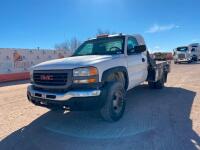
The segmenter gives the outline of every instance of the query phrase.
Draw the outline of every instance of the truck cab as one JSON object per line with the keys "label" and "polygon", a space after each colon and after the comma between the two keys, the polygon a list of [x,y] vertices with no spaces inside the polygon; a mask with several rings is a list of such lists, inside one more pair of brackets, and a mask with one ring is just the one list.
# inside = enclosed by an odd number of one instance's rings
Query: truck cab
{"label": "truck cab", "polygon": [[174,48],[174,61],[175,65],[177,63],[185,62],[190,63],[192,62],[192,52],[191,54],[192,47],[190,46],[183,46],[179,47],[178,46],[175,50]]}
{"label": "truck cab", "polygon": [[200,60],[200,44],[198,43],[194,43],[189,45],[191,48],[192,46],[191,53],[193,61],[197,61]]}
{"label": "truck cab", "polygon": [[38,106],[46,107],[52,110],[69,110],[71,111],[82,110],[86,111],[91,110],[99,111],[104,120],[109,121],[116,121],[120,119],[124,112],[126,103],[125,98],[126,91],[127,91],[146,81],[148,81],[150,88],[162,88],[167,80],[167,75],[169,71],[169,66],[168,62],[157,64],[152,60],[150,58],[143,37],[139,35],[130,35],[118,34],[116,35],[101,35],[86,41],[79,47],[71,57],[44,62],[31,68],[30,74],[31,78],[31,84],[27,90],[27,96],[29,101]]}

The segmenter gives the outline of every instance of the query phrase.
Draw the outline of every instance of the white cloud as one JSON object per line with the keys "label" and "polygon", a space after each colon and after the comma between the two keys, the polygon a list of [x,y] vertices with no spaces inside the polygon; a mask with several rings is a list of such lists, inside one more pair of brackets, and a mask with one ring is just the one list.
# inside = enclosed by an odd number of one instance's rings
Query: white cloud
{"label": "white cloud", "polygon": [[159,46],[157,45],[153,47],[148,50],[152,53],[159,52],[163,52],[163,49]]}
{"label": "white cloud", "polygon": [[155,24],[147,30],[146,33],[155,33],[159,32],[166,31],[174,29],[180,28],[180,26],[173,24],[165,25],[161,25]]}
{"label": "white cloud", "polygon": [[156,50],[160,50],[161,49],[160,46],[155,46],[154,49]]}
{"label": "white cloud", "polygon": [[193,39],[192,42],[199,42],[200,40],[198,37],[197,39]]}

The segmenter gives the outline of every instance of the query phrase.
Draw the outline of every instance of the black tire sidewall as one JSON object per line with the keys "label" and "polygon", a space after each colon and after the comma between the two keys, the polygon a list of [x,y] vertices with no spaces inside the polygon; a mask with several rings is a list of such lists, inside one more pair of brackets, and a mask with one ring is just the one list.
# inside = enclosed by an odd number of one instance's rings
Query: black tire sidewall
{"label": "black tire sidewall", "polygon": [[162,89],[164,86],[164,77],[165,79],[164,75],[165,74],[163,74],[161,79],[155,83],[155,88],[158,89]]}
{"label": "black tire sidewall", "polygon": [[148,81],[148,86],[152,89],[156,88],[155,87],[155,82]]}
{"label": "black tire sidewall", "polygon": [[[111,83],[107,83],[106,87],[104,88],[105,94],[103,94],[102,98],[107,100],[105,100],[105,104],[102,108],[101,111],[101,115],[103,118],[105,120],[110,122],[117,121],[122,117],[124,112],[126,103],[125,98],[125,93],[126,93],[124,88],[122,84],[119,82],[109,82]],[[121,109],[120,113],[116,114],[114,111],[113,106],[113,96],[116,91],[118,91],[122,92],[123,96],[123,102],[122,111]]]}

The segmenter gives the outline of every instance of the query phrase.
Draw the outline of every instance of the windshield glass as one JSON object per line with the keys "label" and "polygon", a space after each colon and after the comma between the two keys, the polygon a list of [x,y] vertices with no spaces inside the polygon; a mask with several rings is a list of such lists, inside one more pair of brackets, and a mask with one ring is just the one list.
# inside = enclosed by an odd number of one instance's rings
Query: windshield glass
{"label": "windshield glass", "polygon": [[93,40],[87,41],[80,46],[75,52],[73,56],[93,55],[109,55],[120,54],[124,53],[123,49],[124,45],[124,37],[112,37],[108,38],[101,38]]}
{"label": "windshield glass", "polygon": [[176,51],[180,51],[184,52],[188,50],[188,47],[180,47],[176,49],[178,50]]}

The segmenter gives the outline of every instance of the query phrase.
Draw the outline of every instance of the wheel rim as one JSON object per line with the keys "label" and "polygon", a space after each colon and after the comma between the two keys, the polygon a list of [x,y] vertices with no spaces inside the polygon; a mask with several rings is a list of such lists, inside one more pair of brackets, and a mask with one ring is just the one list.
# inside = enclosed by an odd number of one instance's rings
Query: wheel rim
{"label": "wheel rim", "polygon": [[116,114],[122,113],[121,112],[123,109],[124,101],[123,97],[123,93],[120,91],[116,91],[113,96],[113,109]]}

